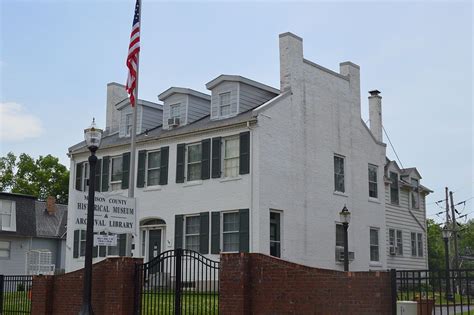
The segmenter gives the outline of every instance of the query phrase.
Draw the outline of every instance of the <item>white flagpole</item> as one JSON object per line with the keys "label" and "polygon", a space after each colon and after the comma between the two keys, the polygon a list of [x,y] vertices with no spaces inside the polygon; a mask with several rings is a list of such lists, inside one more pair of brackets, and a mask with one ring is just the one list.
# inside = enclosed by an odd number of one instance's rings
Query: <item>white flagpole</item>
{"label": "white flagpole", "polygon": [[[136,82],[135,91],[135,103],[133,107],[132,125],[131,136],[130,164],[128,197],[132,198],[134,197],[135,177],[136,143],[135,144],[136,139],[137,119],[138,92],[139,74],[139,54],[137,57]],[[142,27],[141,22],[141,0],[139,0],[139,9],[140,45],[141,47],[141,31]]]}

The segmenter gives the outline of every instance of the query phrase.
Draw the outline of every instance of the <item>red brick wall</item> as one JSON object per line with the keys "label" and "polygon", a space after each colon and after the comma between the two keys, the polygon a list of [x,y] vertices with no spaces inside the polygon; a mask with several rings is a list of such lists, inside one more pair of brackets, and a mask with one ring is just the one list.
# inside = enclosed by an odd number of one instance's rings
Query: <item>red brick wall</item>
{"label": "red brick wall", "polygon": [[342,314],[363,315],[375,314],[380,315],[391,314],[391,295],[390,272],[342,272],[313,268],[288,262],[261,254],[241,254],[221,254],[220,285],[220,308],[221,314],[328,314],[335,315]]}
{"label": "red brick wall", "polygon": [[[92,304],[95,315],[107,314],[126,315],[133,314],[134,298],[134,266],[138,263],[142,263],[142,259],[126,257],[119,257],[115,258],[109,258],[93,265],[92,298]],[[78,314],[82,303],[83,275],[83,270],[78,270],[67,274],[55,276],[37,276],[33,278],[32,297],[32,315]]]}

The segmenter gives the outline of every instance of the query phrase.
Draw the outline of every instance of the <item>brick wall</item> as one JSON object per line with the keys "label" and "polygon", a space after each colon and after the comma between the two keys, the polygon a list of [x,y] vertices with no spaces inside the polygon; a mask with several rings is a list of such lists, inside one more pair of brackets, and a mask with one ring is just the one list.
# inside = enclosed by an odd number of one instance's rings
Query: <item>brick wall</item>
{"label": "brick wall", "polygon": [[[116,258],[109,258],[93,265],[92,300],[93,311],[96,315],[105,314],[127,315],[133,313],[134,299],[134,266],[138,263],[142,263],[142,259],[126,257],[118,257]],[[83,277],[83,269],[78,271],[56,276],[36,276],[33,278],[32,297],[32,315],[78,314],[82,303]]]}
{"label": "brick wall", "polygon": [[364,315],[375,314],[380,315],[391,314],[391,295],[390,272],[344,272],[313,268],[288,262],[261,254],[241,254],[221,254],[220,285],[220,314],[329,314],[333,315],[342,314]]}

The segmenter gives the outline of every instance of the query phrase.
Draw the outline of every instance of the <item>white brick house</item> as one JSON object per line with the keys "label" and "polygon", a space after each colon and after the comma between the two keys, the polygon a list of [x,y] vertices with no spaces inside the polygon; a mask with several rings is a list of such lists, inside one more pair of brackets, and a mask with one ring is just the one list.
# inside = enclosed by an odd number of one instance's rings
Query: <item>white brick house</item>
{"label": "white brick house", "polygon": [[[361,119],[359,66],[349,62],[341,63],[339,72],[332,71],[303,58],[302,39],[290,33],[280,34],[280,90],[240,76],[222,75],[206,84],[210,95],[185,88],[172,87],[159,95],[162,105],[139,100],[138,108],[136,182],[137,227],[135,236],[119,236],[119,247],[98,250],[97,259],[110,254],[127,254],[127,243],[133,243],[132,254],[149,260],[162,251],[178,247],[190,248],[216,259],[219,252],[245,251],[266,253],[307,265],[333,269],[343,269],[339,257],[341,241],[339,213],[345,204],[352,214],[349,230],[349,250],[355,254],[350,266],[351,270],[383,269],[398,263],[389,254],[389,232],[387,227],[396,225],[396,219],[391,221],[385,193],[388,188],[386,146],[382,141],[381,102],[377,93],[369,101],[371,123],[369,128]],[[97,154],[100,161],[99,174],[95,179],[100,191],[114,191],[127,195],[130,141],[129,106],[123,86],[113,83],[108,85],[106,133]],[[69,149],[71,168],[70,193],[86,188],[88,151],[82,142]],[[68,231],[67,269],[73,270],[83,266],[83,232]],[[424,207],[425,190],[419,189],[420,207]]]}

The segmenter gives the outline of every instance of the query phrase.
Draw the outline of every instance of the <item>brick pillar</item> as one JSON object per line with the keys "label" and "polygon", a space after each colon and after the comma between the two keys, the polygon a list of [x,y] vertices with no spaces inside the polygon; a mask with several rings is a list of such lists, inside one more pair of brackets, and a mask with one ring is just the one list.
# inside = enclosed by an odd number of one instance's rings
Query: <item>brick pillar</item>
{"label": "brick pillar", "polygon": [[33,279],[31,292],[32,312],[33,315],[48,315],[53,313],[53,305],[54,293],[53,295],[54,287],[54,276],[43,276],[34,276]]}
{"label": "brick pillar", "polygon": [[237,254],[221,254],[220,259],[220,266],[219,279],[220,283],[219,302],[220,313],[233,315],[250,314],[251,301],[250,298],[250,256],[246,253],[241,253]]}

